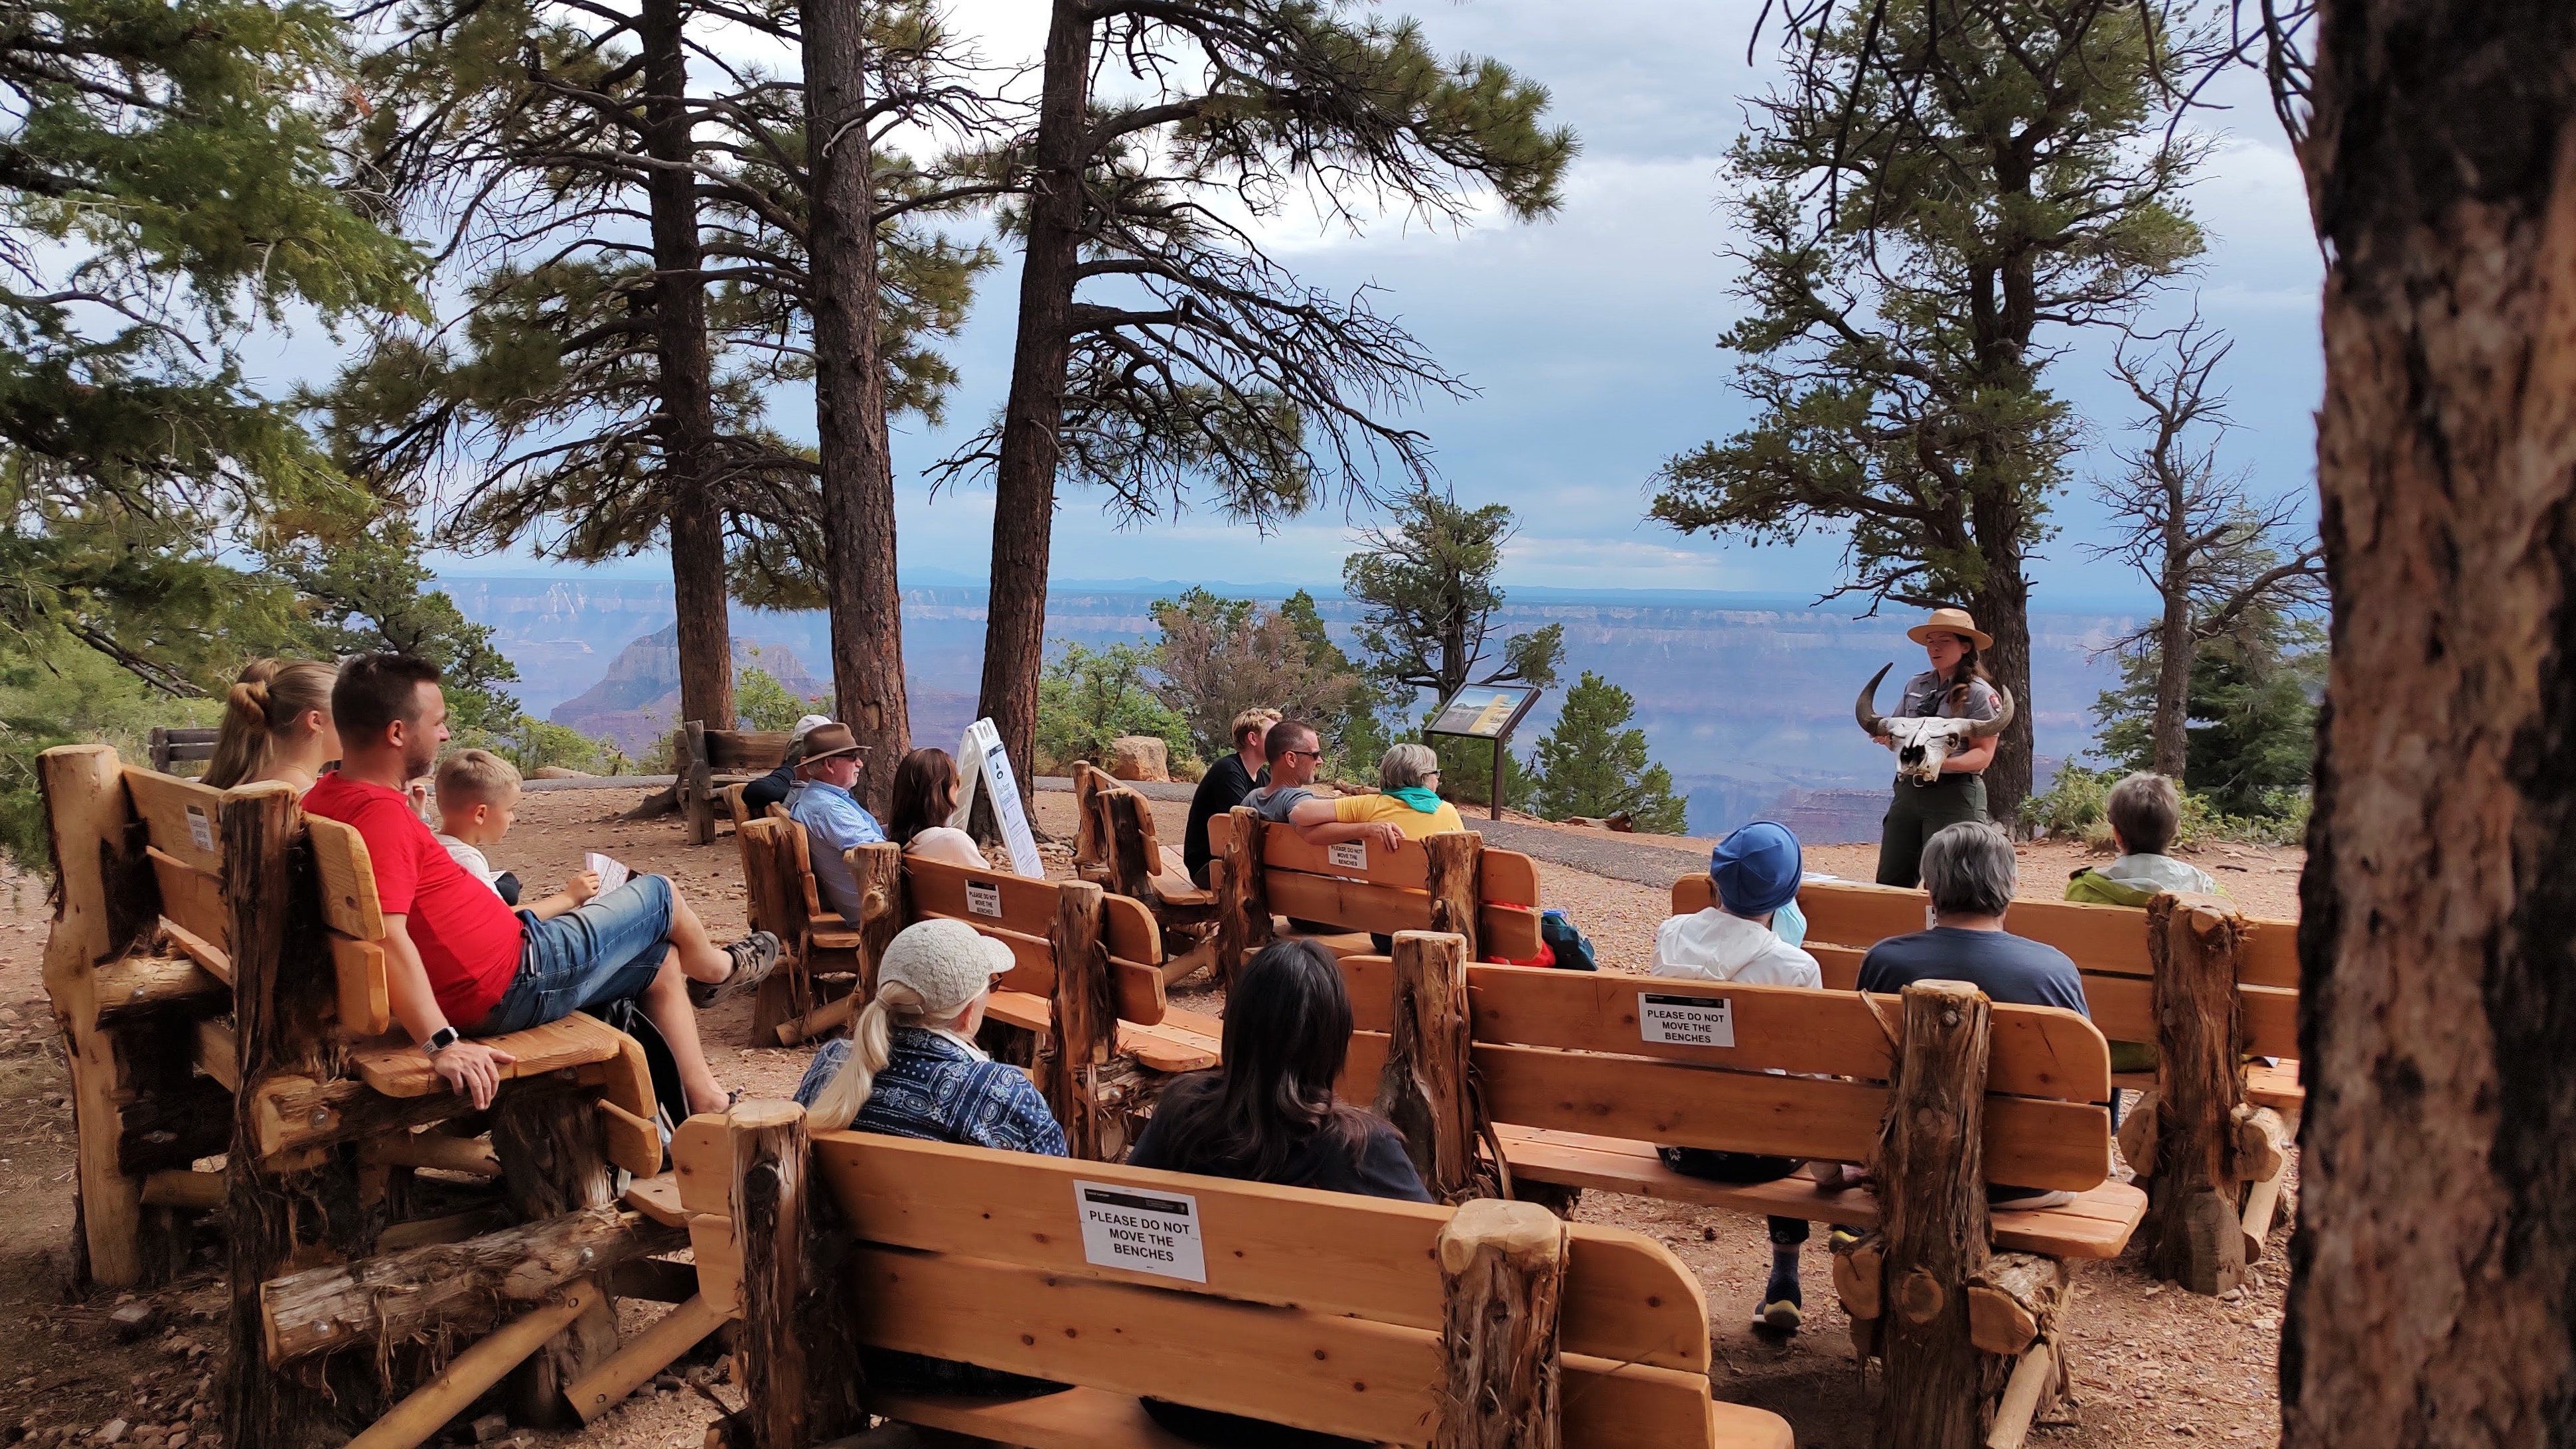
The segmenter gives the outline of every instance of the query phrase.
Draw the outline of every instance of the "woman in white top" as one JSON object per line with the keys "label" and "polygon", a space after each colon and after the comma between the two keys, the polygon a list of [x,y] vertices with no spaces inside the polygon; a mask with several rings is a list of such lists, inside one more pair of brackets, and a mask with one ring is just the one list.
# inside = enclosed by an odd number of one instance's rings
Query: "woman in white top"
{"label": "woman in white top", "polygon": [[886,826],[888,839],[901,846],[906,857],[937,861],[980,871],[991,867],[966,831],[947,826],[961,782],[953,758],[941,749],[925,748],[912,751],[899,763],[893,782]]}
{"label": "woman in white top", "polygon": [[337,677],[336,665],[310,661],[284,662],[263,658],[247,665],[229,692],[219,734],[203,780],[219,790],[268,780],[288,783],[300,795],[311,788],[323,767],[339,755],[340,741],[333,724],[331,693]]}

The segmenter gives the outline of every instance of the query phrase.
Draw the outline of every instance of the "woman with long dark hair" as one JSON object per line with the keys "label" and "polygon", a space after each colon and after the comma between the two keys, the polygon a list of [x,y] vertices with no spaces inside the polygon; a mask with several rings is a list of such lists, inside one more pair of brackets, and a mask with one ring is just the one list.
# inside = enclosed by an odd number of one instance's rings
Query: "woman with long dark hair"
{"label": "woman with long dark hair", "polygon": [[[1945,758],[1938,783],[1920,786],[1899,776],[1884,820],[1876,883],[1913,889],[1920,882],[1919,864],[1924,841],[1952,823],[1989,820],[1982,774],[1992,761],[1998,736],[1968,741]],[[1934,609],[1925,623],[1908,631],[1908,637],[1925,648],[1929,668],[1908,680],[1895,718],[1995,719],[2002,700],[1982,667],[1981,651],[1994,643],[1964,609]]]}
{"label": "woman with long dark hair", "polygon": [[[1337,1099],[1332,1087],[1346,1060],[1354,1020],[1345,985],[1331,953],[1310,939],[1279,939],[1252,956],[1228,994],[1223,1025],[1223,1067],[1177,1078],[1159,1096],[1151,1119],[1128,1159],[1129,1165],[1420,1202],[1431,1202],[1398,1134],[1388,1124]],[[1144,1408],[1163,1427],[1201,1443],[1236,1449],[1317,1449],[1354,1443],[1333,1436],[1146,1398]]]}
{"label": "woman with long dark hair", "polygon": [[967,832],[948,825],[962,780],[952,757],[942,749],[924,748],[910,751],[898,765],[892,785],[889,815],[886,824],[887,839],[901,846],[907,857],[928,859],[979,870],[990,866]]}

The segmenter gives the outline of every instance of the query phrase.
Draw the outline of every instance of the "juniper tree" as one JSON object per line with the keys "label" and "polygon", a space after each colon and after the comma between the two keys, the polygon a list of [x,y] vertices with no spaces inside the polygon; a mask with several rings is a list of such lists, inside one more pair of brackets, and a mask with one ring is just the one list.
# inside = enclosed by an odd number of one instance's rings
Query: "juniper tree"
{"label": "juniper tree", "polygon": [[949,480],[989,468],[997,492],[981,705],[1017,761],[1027,762],[1043,643],[1049,544],[1059,481],[1102,488],[1120,517],[1140,520],[1204,496],[1223,516],[1264,528],[1338,487],[1346,499],[1376,487],[1383,468],[1408,481],[1427,476],[1425,440],[1385,416],[1424,393],[1463,388],[1362,290],[1339,297],[1307,284],[1263,249],[1252,228],[1304,198],[1349,227],[1380,211],[1463,224],[1483,194],[1520,220],[1551,214],[1573,137],[1543,123],[1546,93],[1492,60],[1436,58],[1413,25],[1356,18],[1340,0],[1052,0],[1035,126],[994,166],[1018,197],[1004,221],[1024,251],[1012,380],[999,422],[942,466]]}
{"label": "juniper tree", "polygon": [[1649,515],[1681,530],[1787,543],[1817,530],[1844,540],[1847,578],[1826,595],[1925,607],[1963,603],[1996,641],[1983,663],[2021,703],[1986,776],[1992,810],[2007,819],[2029,787],[2033,719],[2025,557],[2046,536],[2077,424],[2044,379],[2073,328],[2125,323],[2146,295],[2201,250],[2202,238],[2178,194],[2208,144],[2173,123],[2187,84],[2216,44],[2177,21],[2172,0],[1790,0],[1786,36],[1790,81],[1758,103],[1755,124],[1730,153],[1728,205],[1747,239],[1733,250],[1749,314],[1722,337],[1741,359],[1735,385],[1757,411],[1747,428],[1668,460]]}

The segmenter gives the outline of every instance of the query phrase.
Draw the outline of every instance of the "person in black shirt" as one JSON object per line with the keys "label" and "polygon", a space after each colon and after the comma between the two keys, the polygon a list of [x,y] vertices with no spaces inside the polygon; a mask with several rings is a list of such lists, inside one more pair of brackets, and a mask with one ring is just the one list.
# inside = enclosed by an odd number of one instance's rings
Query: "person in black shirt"
{"label": "person in black shirt", "polygon": [[[1431,1202],[1398,1134],[1388,1124],[1336,1098],[1333,1087],[1347,1056],[1354,1014],[1332,954],[1311,940],[1281,939],[1260,950],[1247,964],[1229,994],[1224,1018],[1222,1067],[1176,1078],[1159,1097],[1152,1117],[1128,1159],[1128,1165],[1417,1202]],[[1145,1409],[1163,1427],[1202,1443],[1258,1449],[1320,1449],[1352,1441],[1148,1398]]]}
{"label": "person in black shirt", "polygon": [[782,804],[796,782],[796,770],[801,761],[806,737],[815,726],[830,722],[829,715],[809,714],[800,719],[784,752],[782,763],[775,769],[746,783],[743,796],[746,809],[753,818],[759,818],[770,804]]}
{"label": "person in black shirt", "polygon": [[1211,765],[1193,795],[1183,838],[1183,864],[1193,884],[1206,889],[1213,852],[1209,844],[1208,820],[1233,810],[1252,790],[1268,782],[1265,735],[1282,717],[1276,709],[1250,708],[1238,714],[1231,723],[1231,736],[1238,750]]}

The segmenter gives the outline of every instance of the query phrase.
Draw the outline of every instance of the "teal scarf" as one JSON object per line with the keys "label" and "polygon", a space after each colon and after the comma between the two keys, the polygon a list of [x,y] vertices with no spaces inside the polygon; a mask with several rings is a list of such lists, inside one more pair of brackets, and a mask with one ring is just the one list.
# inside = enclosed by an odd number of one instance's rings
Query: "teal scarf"
{"label": "teal scarf", "polygon": [[1435,813],[1441,802],[1435,791],[1425,787],[1415,786],[1389,790],[1384,793],[1401,801],[1416,811],[1425,814]]}

